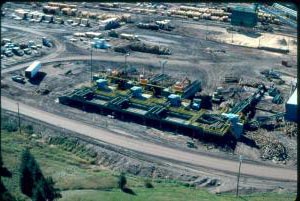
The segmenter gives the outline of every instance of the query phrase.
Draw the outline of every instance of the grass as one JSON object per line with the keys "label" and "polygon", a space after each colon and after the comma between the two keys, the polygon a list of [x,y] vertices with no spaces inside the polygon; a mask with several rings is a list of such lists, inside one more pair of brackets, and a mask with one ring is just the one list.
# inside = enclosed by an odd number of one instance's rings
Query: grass
{"label": "grass", "polygon": [[62,190],[62,196],[61,201],[97,201],[101,200],[106,201],[142,201],[153,200],[157,201],[206,200],[224,201],[237,200],[253,200],[257,201],[280,200],[295,200],[295,194],[262,193],[256,194],[244,195],[237,199],[234,194],[230,194],[214,195],[202,189],[197,189],[188,187],[177,181],[171,180],[156,180],[152,181],[154,188],[147,188],[144,186],[145,178],[130,175],[126,175],[128,187],[134,191],[136,195],[126,194],[116,187],[119,173],[109,170],[99,168],[91,163],[90,157],[82,157],[82,155],[66,148],[65,146],[71,144],[67,142],[62,145],[58,144],[50,145],[44,142],[39,138],[32,138],[27,135],[19,135],[18,132],[9,132],[1,130],[2,155],[4,164],[13,174],[13,178],[2,178],[5,185],[14,196],[21,200],[29,200],[29,198],[20,193],[19,186],[19,169],[21,152],[26,147],[31,147],[31,152],[35,157],[39,164],[45,176],[52,176],[55,181],[57,186]]}

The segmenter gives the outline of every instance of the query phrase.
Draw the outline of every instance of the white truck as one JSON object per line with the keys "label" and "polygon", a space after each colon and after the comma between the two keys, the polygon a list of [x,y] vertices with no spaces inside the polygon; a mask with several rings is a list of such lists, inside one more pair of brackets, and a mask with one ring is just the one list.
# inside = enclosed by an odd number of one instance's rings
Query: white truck
{"label": "white truck", "polygon": [[41,62],[39,61],[34,61],[25,71],[25,76],[29,78],[30,79],[34,78],[40,69],[41,67]]}

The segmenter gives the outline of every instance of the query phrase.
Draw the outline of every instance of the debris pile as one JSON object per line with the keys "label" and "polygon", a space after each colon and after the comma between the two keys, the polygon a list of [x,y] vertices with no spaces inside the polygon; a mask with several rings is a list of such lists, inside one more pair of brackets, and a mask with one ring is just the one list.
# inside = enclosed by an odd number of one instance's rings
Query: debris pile
{"label": "debris pile", "polygon": [[296,124],[291,122],[287,122],[286,125],[286,135],[290,137],[294,137],[297,136],[297,126]]}
{"label": "debris pile", "polygon": [[41,87],[34,92],[38,93],[36,94],[47,95],[51,92],[51,89],[46,85]]}
{"label": "debris pile", "polygon": [[287,154],[286,149],[283,144],[277,141],[278,142],[272,142],[262,147],[261,152],[261,157],[266,160],[284,161],[287,158]]}
{"label": "debris pile", "polygon": [[256,88],[260,85],[264,83],[256,79],[245,79],[241,78],[239,82],[240,85],[242,86],[246,86]]}
{"label": "debris pile", "polygon": [[248,131],[246,135],[251,139],[255,141],[256,145],[259,147],[262,159],[266,160],[281,161],[285,161],[288,157],[287,151],[285,146],[268,133],[267,131],[263,129],[259,129],[259,130],[249,133]]}

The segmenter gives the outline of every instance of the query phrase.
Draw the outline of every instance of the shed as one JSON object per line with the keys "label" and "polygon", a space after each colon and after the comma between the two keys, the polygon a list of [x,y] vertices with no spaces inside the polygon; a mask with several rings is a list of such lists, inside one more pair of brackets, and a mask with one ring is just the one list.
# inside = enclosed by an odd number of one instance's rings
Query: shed
{"label": "shed", "polygon": [[174,94],[170,94],[168,97],[169,100],[172,106],[180,106],[181,104],[181,99],[179,95]]}
{"label": "shed", "polygon": [[105,79],[99,79],[96,81],[97,85],[98,88],[102,88],[102,89],[106,87],[107,85],[107,80]]}
{"label": "shed", "polygon": [[142,87],[134,86],[129,90],[131,90],[134,97],[140,97],[142,93]]}

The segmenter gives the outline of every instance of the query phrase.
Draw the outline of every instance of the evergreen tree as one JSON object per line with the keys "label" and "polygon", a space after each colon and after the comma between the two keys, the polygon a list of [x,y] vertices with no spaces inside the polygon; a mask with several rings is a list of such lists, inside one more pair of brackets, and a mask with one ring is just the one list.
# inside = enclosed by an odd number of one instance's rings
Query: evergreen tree
{"label": "evergreen tree", "polygon": [[32,192],[34,185],[34,181],[33,172],[35,168],[34,166],[33,157],[30,153],[28,149],[25,149],[22,153],[20,171],[21,175],[20,176],[20,184],[21,192],[26,195],[30,197],[32,196]]}
{"label": "evergreen tree", "polygon": [[118,185],[121,190],[123,190],[127,182],[126,178],[124,173],[121,173],[118,180]]}
{"label": "evergreen tree", "polygon": [[33,190],[32,197],[32,201],[45,201],[47,200],[46,197],[44,190],[44,188],[46,184],[45,185],[45,181],[44,179],[40,179],[36,184],[34,189]]}
{"label": "evergreen tree", "polygon": [[56,188],[55,187],[55,183],[52,178],[53,177],[47,177],[45,181],[44,189],[46,197],[49,201],[52,201],[58,198],[61,198],[62,197],[60,191],[60,189]]}
{"label": "evergreen tree", "polygon": [[[7,201],[14,201],[16,200],[7,189],[3,183],[3,182],[4,181],[0,180],[0,200]],[[3,177],[7,177],[11,178],[12,176],[11,172],[5,167],[4,166],[2,159],[2,155],[0,151],[0,176]]]}
{"label": "evergreen tree", "polygon": [[27,149],[23,151],[22,155],[20,171],[21,171],[20,182],[21,192],[30,197],[34,200],[37,201],[41,201],[45,200],[52,201],[56,199],[57,198],[61,198],[60,190],[59,189],[54,187],[55,183],[52,178],[52,177],[45,178],[43,175],[41,170],[38,164],[34,158],[31,154],[28,149]]}

